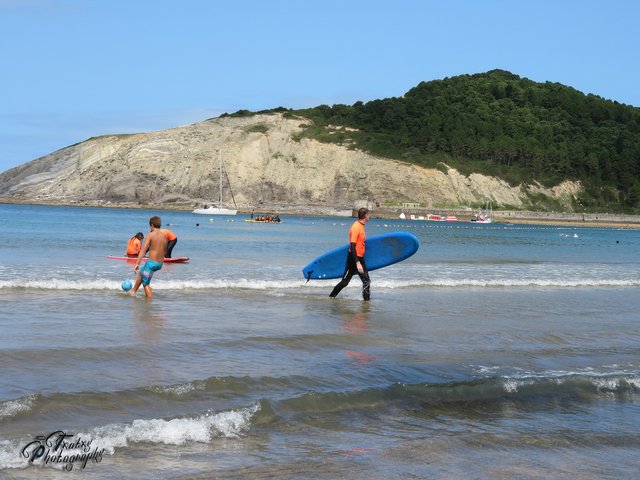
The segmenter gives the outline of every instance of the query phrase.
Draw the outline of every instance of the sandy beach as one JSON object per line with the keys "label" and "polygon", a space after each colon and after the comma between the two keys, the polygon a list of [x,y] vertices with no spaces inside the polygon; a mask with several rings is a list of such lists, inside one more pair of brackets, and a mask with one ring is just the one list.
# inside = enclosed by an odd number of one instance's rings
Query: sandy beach
{"label": "sandy beach", "polygon": [[497,216],[495,224],[506,223],[514,224],[537,225],[552,225],[582,228],[604,228],[627,229],[640,229],[640,223],[600,221],[563,221],[553,220],[542,218],[538,219],[528,218],[515,218],[507,220]]}

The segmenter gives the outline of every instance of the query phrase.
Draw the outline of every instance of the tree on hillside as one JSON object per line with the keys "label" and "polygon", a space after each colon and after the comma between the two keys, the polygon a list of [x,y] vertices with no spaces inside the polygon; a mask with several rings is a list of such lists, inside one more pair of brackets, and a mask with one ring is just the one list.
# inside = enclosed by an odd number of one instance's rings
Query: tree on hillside
{"label": "tree on hillside", "polygon": [[[617,201],[622,207],[639,208],[637,179],[640,175],[640,109],[579,92],[572,88],[553,82],[538,83],[502,70],[493,70],[484,74],[466,75],[420,83],[402,96],[346,105],[322,106],[294,112],[315,120],[316,126],[339,125],[356,129],[348,139],[356,147],[379,155],[412,161],[425,165],[435,165],[444,155],[461,169],[501,175],[515,181],[532,178],[551,184],[565,179],[580,180],[585,185],[601,185],[592,191],[591,206],[606,201]],[[612,198],[610,191],[620,191],[618,198]],[[322,140],[333,141],[331,136],[324,135]]]}

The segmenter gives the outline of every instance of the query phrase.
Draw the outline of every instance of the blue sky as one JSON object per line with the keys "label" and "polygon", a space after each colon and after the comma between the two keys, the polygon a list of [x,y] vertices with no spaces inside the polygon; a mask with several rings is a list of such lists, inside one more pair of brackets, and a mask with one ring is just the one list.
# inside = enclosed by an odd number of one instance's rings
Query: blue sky
{"label": "blue sky", "polygon": [[93,136],[159,130],[192,123],[240,109],[258,110],[276,107],[299,108],[399,96],[420,82],[500,68],[535,81],[559,82],[605,98],[640,107],[640,36],[638,32],[640,2],[623,0],[598,1],[590,0],[387,0],[226,0],[0,0],[0,172]]}

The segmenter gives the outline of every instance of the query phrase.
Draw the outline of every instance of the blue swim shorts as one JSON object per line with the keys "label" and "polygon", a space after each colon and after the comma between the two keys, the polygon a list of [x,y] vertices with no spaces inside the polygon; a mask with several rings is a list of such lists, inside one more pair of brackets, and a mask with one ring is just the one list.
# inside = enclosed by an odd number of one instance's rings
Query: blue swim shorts
{"label": "blue swim shorts", "polygon": [[161,262],[157,262],[149,259],[147,259],[145,263],[140,270],[142,282],[143,286],[148,286],[151,280],[154,273],[162,268],[163,264]]}

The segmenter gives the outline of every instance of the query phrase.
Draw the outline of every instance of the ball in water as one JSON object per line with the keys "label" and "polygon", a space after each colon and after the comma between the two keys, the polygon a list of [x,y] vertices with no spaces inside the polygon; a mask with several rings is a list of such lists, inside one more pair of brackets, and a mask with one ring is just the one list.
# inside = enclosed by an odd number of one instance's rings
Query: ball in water
{"label": "ball in water", "polygon": [[133,285],[132,281],[127,279],[128,280],[123,280],[121,284],[121,287],[123,291],[128,292],[133,286]]}

